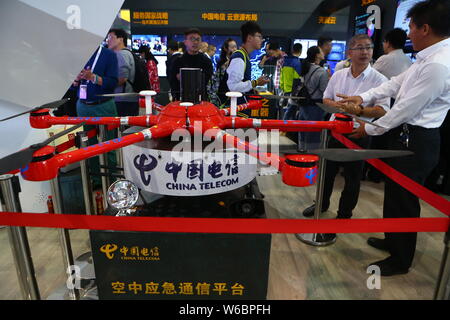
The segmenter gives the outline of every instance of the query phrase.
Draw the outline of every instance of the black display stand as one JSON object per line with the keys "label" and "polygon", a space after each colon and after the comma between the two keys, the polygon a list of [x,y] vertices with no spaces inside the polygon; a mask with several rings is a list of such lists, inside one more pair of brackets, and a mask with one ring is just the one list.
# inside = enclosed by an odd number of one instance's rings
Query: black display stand
{"label": "black display stand", "polygon": [[227,299],[266,299],[268,278],[271,238],[271,234],[208,234],[96,231],[91,231],[90,235],[99,299],[168,299],[173,300],[184,299],[218,300]]}
{"label": "black display stand", "polygon": [[[151,299],[182,300],[191,299],[212,300],[249,299],[266,300],[270,256],[271,234],[218,234],[196,233],[123,232],[91,230],[90,234],[92,253],[99,299]],[[235,190],[206,196],[181,197],[152,195],[143,197],[145,204],[135,215],[143,217],[236,218],[264,219],[266,215],[263,200],[255,181]],[[105,214],[114,214],[108,209]]]}

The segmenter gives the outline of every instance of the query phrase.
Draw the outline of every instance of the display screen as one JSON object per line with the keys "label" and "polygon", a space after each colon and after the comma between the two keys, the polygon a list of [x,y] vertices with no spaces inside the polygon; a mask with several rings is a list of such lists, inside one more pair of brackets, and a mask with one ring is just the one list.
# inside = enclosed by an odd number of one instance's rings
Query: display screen
{"label": "display screen", "polygon": [[297,43],[301,43],[302,45],[302,52],[300,56],[301,59],[305,59],[307,56],[307,51],[310,47],[315,46],[317,46],[317,40],[309,39],[294,39],[294,44]]}
{"label": "display screen", "polygon": [[167,56],[155,56],[155,57],[158,62],[157,66],[158,70],[158,76],[161,77],[165,77],[167,76],[166,71],[166,66]]}
{"label": "display screen", "polygon": [[345,60],[346,56],[346,41],[332,41],[332,47],[331,51],[328,56],[327,59],[331,61],[338,61]]}
{"label": "display screen", "polygon": [[373,39],[374,39],[375,31],[375,25],[371,23],[369,28],[367,25],[367,20],[371,14],[367,13],[366,14],[360,15],[355,17],[355,30],[354,35],[361,34],[366,34]]}
{"label": "display screen", "polygon": [[394,28],[400,28],[404,30],[408,33],[409,33],[409,20],[406,16],[409,9],[414,5],[419,2],[421,2],[424,0],[398,0],[397,7],[396,15],[395,17]]}
{"label": "display screen", "polygon": [[259,64],[262,59],[266,54],[266,49],[265,51],[266,45],[270,42],[266,39],[264,39],[261,45],[261,49],[257,50],[254,50],[254,51],[250,53],[251,69],[251,79],[254,80],[258,79],[263,73],[263,69],[259,67]]}
{"label": "display screen", "polygon": [[132,50],[138,50],[142,46],[148,46],[151,50],[154,55],[166,55],[167,51],[167,36],[157,35],[132,35]]}
{"label": "display screen", "polygon": [[[423,1],[421,0],[398,0],[397,7],[396,15],[395,17],[394,28],[400,28],[404,30],[408,33],[409,33],[409,20],[407,17],[407,13],[410,8],[417,3]],[[406,52],[413,52],[413,49],[411,40],[407,39],[404,50]],[[416,59],[412,59],[413,62]]]}

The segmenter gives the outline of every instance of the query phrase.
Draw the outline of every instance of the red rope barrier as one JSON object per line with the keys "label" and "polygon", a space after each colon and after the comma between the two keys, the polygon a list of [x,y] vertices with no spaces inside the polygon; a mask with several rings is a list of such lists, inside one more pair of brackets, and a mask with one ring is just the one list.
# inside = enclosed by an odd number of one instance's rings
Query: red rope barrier
{"label": "red rope barrier", "polygon": [[60,214],[47,214],[0,212],[0,225],[55,228],[101,230],[128,231],[208,233],[244,233],[248,234],[269,233],[365,233],[392,232],[446,232],[449,228],[450,218],[403,218],[381,219],[325,219],[321,220],[291,219],[232,219],[210,218],[186,218],[130,217],[95,216]]}
{"label": "red rope barrier", "polygon": [[[450,202],[444,198],[436,194],[431,191],[388,165],[382,161],[378,159],[368,159],[367,162],[383,173],[395,182],[435,208],[446,215],[450,217]],[[353,142],[342,135],[333,132],[332,136],[342,143],[348,148],[353,149],[363,149]]]}

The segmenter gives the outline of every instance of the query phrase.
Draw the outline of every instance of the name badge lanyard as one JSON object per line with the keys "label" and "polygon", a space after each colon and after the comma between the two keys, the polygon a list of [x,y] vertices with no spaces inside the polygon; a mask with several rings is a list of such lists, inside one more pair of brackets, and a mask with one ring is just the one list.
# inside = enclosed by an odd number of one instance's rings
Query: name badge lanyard
{"label": "name badge lanyard", "polygon": [[97,53],[92,66],[91,68],[91,72],[94,73],[94,70],[96,65],[102,49],[102,46],[100,46],[98,51],[97,52]]}
{"label": "name badge lanyard", "polygon": [[[90,81],[89,79],[86,84],[80,84],[79,98],[84,100],[87,99],[87,83],[91,82]],[[98,60],[100,54],[102,49],[102,46],[100,46],[98,50],[92,66],[91,71],[92,72],[93,72]]]}

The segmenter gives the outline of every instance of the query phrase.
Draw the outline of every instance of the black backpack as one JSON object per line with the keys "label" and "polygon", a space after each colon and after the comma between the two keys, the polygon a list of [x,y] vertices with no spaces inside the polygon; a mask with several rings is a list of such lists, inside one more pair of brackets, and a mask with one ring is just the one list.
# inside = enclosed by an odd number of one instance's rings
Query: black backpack
{"label": "black backpack", "polygon": [[[310,95],[306,85],[307,81],[306,79],[302,82],[297,84],[295,91],[293,91],[293,96],[305,98],[303,99],[298,100],[298,104],[304,106],[314,106],[315,102],[319,102],[316,100],[311,98],[311,97],[318,89],[320,85],[320,81],[318,85]],[[311,74],[309,78],[307,79],[309,80],[311,79],[313,75],[320,68],[316,68]]]}
{"label": "black backpack", "polygon": [[135,69],[135,73],[134,82],[131,82],[128,78],[127,82],[132,86],[134,92],[139,92],[145,90],[152,90],[150,82],[147,68],[145,60],[141,58],[138,54],[134,53],[130,50],[126,48],[122,50],[126,50],[128,51],[132,54],[134,61]]}

